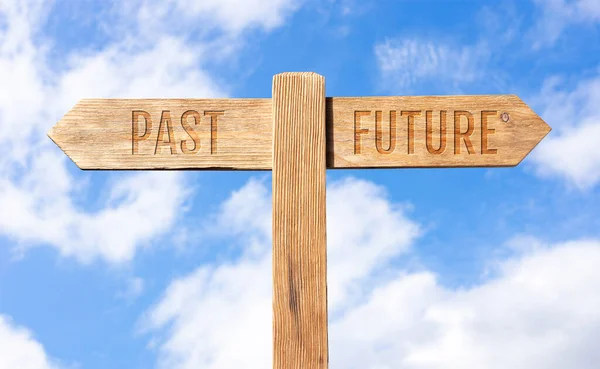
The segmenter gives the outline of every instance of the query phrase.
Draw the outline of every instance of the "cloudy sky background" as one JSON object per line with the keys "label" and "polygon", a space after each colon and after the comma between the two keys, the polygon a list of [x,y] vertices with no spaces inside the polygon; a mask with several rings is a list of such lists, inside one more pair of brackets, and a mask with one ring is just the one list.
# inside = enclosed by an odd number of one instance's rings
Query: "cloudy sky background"
{"label": "cloudy sky background", "polygon": [[508,368],[597,369],[600,360],[600,115],[600,4],[597,0],[471,1],[246,0],[188,0],[74,1],[0,0],[0,329],[0,369],[209,368],[271,368],[271,174],[260,172],[82,172],[45,136],[49,128],[82,97],[270,97],[272,76],[283,71],[313,71],[326,76],[327,96],[516,93],[551,125],[553,130],[519,167],[490,169],[342,170],[327,172],[328,262],[331,368],[366,369]]}

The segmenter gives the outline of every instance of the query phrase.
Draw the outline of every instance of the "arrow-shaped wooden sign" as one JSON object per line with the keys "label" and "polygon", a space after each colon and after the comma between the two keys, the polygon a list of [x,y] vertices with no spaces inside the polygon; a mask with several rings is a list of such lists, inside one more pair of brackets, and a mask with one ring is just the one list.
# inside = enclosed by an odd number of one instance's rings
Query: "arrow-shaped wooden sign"
{"label": "arrow-shaped wooden sign", "polygon": [[[483,96],[337,97],[326,99],[327,168],[424,167],[475,167],[515,166],[547,135],[551,128],[521,100],[516,95],[487,95]],[[272,169],[273,139],[273,111],[271,99],[84,99],[65,115],[47,135],[82,169],[231,169],[268,170]]]}
{"label": "arrow-shaped wooden sign", "polygon": [[47,135],[82,169],[228,169],[273,170],[273,336],[274,344],[273,367],[277,369],[328,368],[325,198],[325,168],[412,167],[488,167],[517,165],[551,130],[527,105],[514,95],[482,96],[398,97],[352,97],[325,98],[325,78],[313,73],[282,73],[273,77],[273,99],[88,99],[80,101]]}

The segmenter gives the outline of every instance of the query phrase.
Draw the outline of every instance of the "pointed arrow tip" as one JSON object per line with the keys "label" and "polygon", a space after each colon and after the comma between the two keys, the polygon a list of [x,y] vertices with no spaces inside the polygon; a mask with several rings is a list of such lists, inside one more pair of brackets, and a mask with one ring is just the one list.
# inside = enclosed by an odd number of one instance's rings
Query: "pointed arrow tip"
{"label": "pointed arrow tip", "polygon": [[46,134],[51,141],[64,152],[66,153],[63,147],[61,147],[61,146],[57,140],[57,136],[55,130],[55,125],[48,130]]}
{"label": "pointed arrow tip", "polygon": [[63,153],[79,168],[83,170],[84,170],[73,158],[70,154],[70,153],[66,151],[64,147],[60,144],[58,138],[61,135],[57,135],[55,130],[56,126],[56,125],[52,127],[51,127],[46,134]]}
{"label": "pointed arrow tip", "polygon": [[532,151],[545,139],[552,130],[552,127],[545,122],[541,117],[530,108],[530,109],[537,118],[537,119],[541,124],[537,141],[526,153],[517,164],[518,165],[522,162],[523,162],[525,158],[529,156]]}
{"label": "pointed arrow tip", "polygon": [[517,163],[511,166],[517,166],[535,149],[552,130],[552,129],[540,115],[538,114],[517,95],[512,93],[511,95],[507,95],[509,100],[513,100],[514,107],[519,107],[523,113],[524,118],[529,122],[526,125],[527,129],[520,132],[519,135],[528,136],[528,149],[523,151],[523,154],[520,158]]}
{"label": "pointed arrow tip", "polygon": [[61,150],[67,154],[64,147],[60,144],[60,134],[56,131],[57,125],[61,122],[59,122],[48,130],[47,135]]}
{"label": "pointed arrow tip", "polygon": [[52,127],[46,132],[48,133],[46,133],[49,138],[56,144],[58,145],[55,140],[53,136],[54,136],[54,127]]}

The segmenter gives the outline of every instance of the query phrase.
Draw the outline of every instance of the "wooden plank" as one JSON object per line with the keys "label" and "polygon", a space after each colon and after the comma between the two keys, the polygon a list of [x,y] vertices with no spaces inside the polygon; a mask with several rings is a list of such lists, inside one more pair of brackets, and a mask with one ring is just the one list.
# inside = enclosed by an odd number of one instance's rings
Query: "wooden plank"
{"label": "wooden plank", "polygon": [[274,356],[273,367],[277,369],[324,369],[328,367],[326,241],[325,184],[326,162],[325,87],[324,78],[314,73],[284,73],[275,76],[273,82],[273,114],[274,138],[272,183],[273,189],[273,308]]}
{"label": "wooden plank", "polygon": [[82,169],[237,169],[270,170],[272,161],[272,99],[84,99],[68,112],[47,135]]}
{"label": "wooden plank", "polygon": [[343,97],[328,99],[328,168],[411,167],[491,167],[516,166],[552,129],[520,99],[514,95],[482,95],[478,96],[420,96],[398,97]]}
{"label": "wooden plank", "polygon": [[[551,131],[550,127],[515,95],[484,95],[474,96],[327,97],[327,168],[476,167],[515,166]],[[230,169],[269,170],[272,166],[272,102],[268,99],[104,99],[96,100],[86,99],[77,104],[48,134],[81,169]],[[152,125],[146,132],[146,117],[150,117]],[[199,150],[194,144],[194,138],[199,142]]]}

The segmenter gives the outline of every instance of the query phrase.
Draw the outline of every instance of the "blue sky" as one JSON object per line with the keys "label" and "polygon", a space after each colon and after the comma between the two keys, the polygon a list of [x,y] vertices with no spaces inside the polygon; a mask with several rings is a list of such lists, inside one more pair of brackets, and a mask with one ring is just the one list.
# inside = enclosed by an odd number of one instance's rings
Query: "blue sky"
{"label": "blue sky", "polygon": [[271,366],[271,176],[266,172],[82,172],[45,136],[49,128],[82,97],[270,97],[273,74],[288,71],[314,71],[326,77],[327,96],[470,94],[517,94],[554,129],[517,168],[334,170],[327,172],[328,266],[331,368],[597,368],[600,358],[596,345],[600,338],[600,161],[600,3],[596,0],[473,1],[193,0],[69,1],[0,0],[0,288],[0,369],[127,368],[263,368]]}

